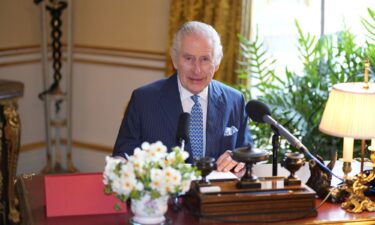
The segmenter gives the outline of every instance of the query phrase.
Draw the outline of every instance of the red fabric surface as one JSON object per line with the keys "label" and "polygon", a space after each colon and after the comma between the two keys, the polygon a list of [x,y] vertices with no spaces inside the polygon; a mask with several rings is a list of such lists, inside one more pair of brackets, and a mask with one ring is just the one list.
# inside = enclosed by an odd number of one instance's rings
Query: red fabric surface
{"label": "red fabric surface", "polygon": [[115,203],[120,201],[113,196],[109,196],[104,193],[103,177],[102,173],[80,173],[76,174],[71,174],[49,175],[45,176],[45,189],[46,211],[47,217],[81,215],[103,214],[118,213],[126,213],[126,208],[125,204],[121,203],[121,210],[117,211],[114,209]]}

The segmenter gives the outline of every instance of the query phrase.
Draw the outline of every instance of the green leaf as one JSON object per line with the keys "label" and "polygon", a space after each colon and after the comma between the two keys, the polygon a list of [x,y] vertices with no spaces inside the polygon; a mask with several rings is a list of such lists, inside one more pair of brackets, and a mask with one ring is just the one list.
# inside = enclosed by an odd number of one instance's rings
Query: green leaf
{"label": "green leaf", "polygon": [[116,211],[120,211],[122,207],[121,206],[118,202],[114,204],[116,205],[114,207]]}
{"label": "green leaf", "polygon": [[112,194],[112,190],[111,185],[105,185],[104,189],[104,193],[108,195]]}

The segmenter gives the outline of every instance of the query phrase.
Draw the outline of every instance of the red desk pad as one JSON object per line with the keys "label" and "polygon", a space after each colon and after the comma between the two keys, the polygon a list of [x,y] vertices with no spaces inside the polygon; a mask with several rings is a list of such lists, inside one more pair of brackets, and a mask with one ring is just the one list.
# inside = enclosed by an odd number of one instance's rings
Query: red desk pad
{"label": "red desk pad", "polygon": [[126,213],[126,208],[125,204],[121,203],[121,211],[116,211],[114,207],[117,202],[121,202],[112,195],[111,196],[104,194],[103,173],[79,173],[77,174],[71,174],[49,175],[45,176],[45,189],[46,211],[47,217],[63,216],[82,215],[102,214],[119,213]]}

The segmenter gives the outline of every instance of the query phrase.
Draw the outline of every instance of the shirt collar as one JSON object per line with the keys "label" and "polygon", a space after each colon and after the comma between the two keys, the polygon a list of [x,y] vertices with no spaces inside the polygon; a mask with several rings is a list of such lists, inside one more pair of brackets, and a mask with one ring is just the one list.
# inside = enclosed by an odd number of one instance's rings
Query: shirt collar
{"label": "shirt collar", "polygon": [[[190,97],[195,94],[192,93],[182,86],[179,76],[177,76],[178,83],[178,87],[180,94],[181,101],[183,101],[187,98],[191,98]],[[207,86],[197,95],[199,95],[201,99],[207,101],[208,95],[208,86]]]}

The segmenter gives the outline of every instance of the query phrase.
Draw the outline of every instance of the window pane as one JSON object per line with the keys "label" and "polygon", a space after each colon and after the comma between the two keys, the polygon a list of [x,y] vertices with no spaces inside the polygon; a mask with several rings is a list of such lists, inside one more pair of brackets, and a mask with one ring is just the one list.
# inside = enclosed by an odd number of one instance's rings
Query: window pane
{"label": "window pane", "polygon": [[326,7],[325,22],[325,34],[332,34],[343,29],[344,25],[350,29],[356,35],[357,39],[357,43],[362,44],[364,43],[365,36],[366,32],[365,29],[361,23],[361,18],[363,17],[368,18],[367,8],[372,5],[372,9],[375,10],[375,5],[373,0],[355,0],[357,1],[349,0],[326,0],[325,3]]}
{"label": "window pane", "polygon": [[297,20],[304,32],[310,32],[311,34],[318,35],[320,34],[320,1],[318,0],[305,1],[297,0],[253,0],[252,15],[252,36],[254,37],[257,25],[259,38],[264,40],[265,46],[270,54],[272,54],[277,60],[277,66],[276,70],[280,75],[284,74],[285,66],[293,70],[298,70],[302,69],[300,61],[298,58],[297,43],[297,34],[298,32],[294,20]]}
{"label": "window pane", "polygon": [[[266,48],[271,55],[277,59],[276,68],[277,74],[284,75],[285,67],[298,73],[303,69],[299,56],[297,48],[297,30],[294,21],[296,19],[305,35],[308,32],[314,35],[319,36],[321,32],[321,0],[253,0],[252,11],[252,37],[254,37],[258,25],[258,35],[260,39],[264,41]],[[367,8],[373,5],[372,9],[375,9],[374,0],[325,0],[325,9],[324,34],[332,34],[343,29],[345,23],[348,28],[356,35],[358,44],[364,44],[365,30],[361,22],[361,17],[368,18]]]}

